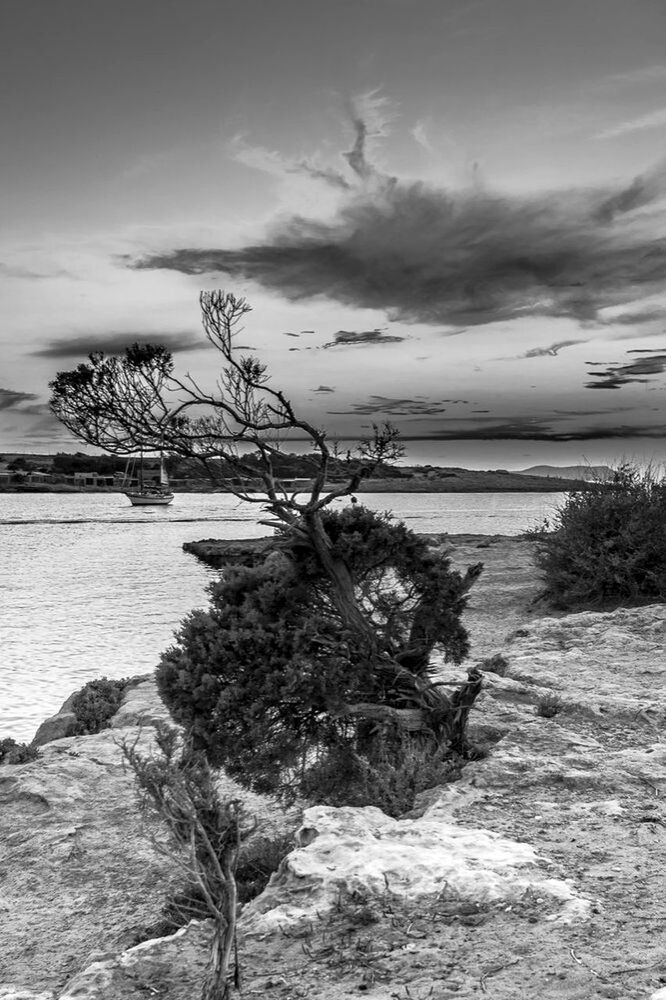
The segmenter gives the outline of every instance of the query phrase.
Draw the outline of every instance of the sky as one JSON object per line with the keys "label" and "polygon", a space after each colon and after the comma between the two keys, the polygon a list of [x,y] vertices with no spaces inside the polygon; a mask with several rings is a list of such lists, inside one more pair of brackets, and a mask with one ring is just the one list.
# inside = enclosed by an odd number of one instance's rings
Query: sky
{"label": "sky", "polygon": [[638,458],[666,462],[664,382],[666,363],[666,4],[658,0],[206,0],[4,0],[0,14],[0,450],[45,453],[83,449],[48,411],[49,380],[82,362],[93,349],[115,354],[133,342],[161,342],[173,350],[178,371],[211,384],[222,361],[200,331],[199,290],[221,288],[246,297],[252,306],[238,345],[256,352],[301,414],[336,438],[353,441],[387,419],[399,428],[410,461],[475,468],[510,468]]}

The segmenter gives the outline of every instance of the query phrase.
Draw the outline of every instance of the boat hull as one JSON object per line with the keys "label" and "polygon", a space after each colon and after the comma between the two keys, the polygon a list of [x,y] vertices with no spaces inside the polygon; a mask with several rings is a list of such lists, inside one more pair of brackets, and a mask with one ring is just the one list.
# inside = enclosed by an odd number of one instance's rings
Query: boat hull
{"label": "boat hull", "polygon": [[133,506],[165,506],[171,503],[174,499],[174,494],[168,493],[152,493],[125,492],[125,495]]}

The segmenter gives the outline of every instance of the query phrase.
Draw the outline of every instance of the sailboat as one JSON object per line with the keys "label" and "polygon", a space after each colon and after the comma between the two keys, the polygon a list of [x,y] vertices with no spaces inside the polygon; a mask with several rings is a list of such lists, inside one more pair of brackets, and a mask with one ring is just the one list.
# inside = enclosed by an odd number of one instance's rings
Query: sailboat
{"label": "sailboat", "polygon": [[[159,485],[144,485],[143,451],[139,457],[138,475],[138,488],[123,490],[133,506],[166,506],[174,501],[174,495],[169,486],[167,473],[163,455],[160,452],[160,470]],[[125,472],[125,480],[129,481],[133,472],[134,460],[127,464]]]}

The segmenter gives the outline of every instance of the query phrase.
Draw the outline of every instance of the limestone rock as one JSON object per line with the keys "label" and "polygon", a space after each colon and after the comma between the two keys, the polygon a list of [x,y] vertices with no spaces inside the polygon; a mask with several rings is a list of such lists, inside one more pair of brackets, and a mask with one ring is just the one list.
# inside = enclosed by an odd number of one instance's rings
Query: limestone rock
{"label": "limestone rock", "polygon": [[140,679],[138,683],[133,683],[124,691],[120,707],[116,713],[110,721],[110,728],[122,728],[130,726],[153,725],[158,722],[165,722],[173,725],[168,710],[160,698],[154,676],[150,675]]}
{"label": "limestone rock", "polygon": [[78,727],[78,721],[71,707],[77,692],[73,692],[66,700],[56,714],[45,720],[38,728],[32,741],[32,745],[36,747],[43,746],[53,741],[76,735]]}
{"label": "limestone rock", "polygon": [[[148,740],[136,730],[108,730],[96,735],[65,738],[44,746],[37,761],[0,769],[0,841],[3,845],[3,872],[2,891],[6,925],[12,928],[12,935],[3,935],[3,962],[8,971],[4,976],[15,988],[60,987],[80,967],[85,956],[103,941],[111,948],[123,947],[143,927],[154,922],[175,875],[165,859],[156,854],[136,804],[132,775],[127,772],[116,739],[122,735]],[[39,971],[48,970],[48,980],[43,979]]]}
{"label": "limestone rock", "polygon": [[666,664],[663,654],[666,641],[666,605],[651,605],[632,609],[621,608],[609,613],[586,612],[559,618],[544,618],[531,623],[526,633],[515,637],[505,653],[510,661],[509,678],[517,682],[551,688],[561,694],[568,708],[584,714],[630,719],[642,713],[657,726],[666,720]]}
{"label": "limestone rock", "polygon": [[72,979],[58,1000],[137,1000],[148,995],[168,996],[170,1000],[192,1000],[200,995],[208,957],[210,926],[207,922],[193,921],[173,935],[144,942],[129,949],[114,957],[93,962]]}
{"label": "limestone rock", "polygon": [[392,819],[376,808],[332,808],[321,806],[306,809],[297,839],[301,846],[286,857],[262,895],[247,907],[240,925],[246,934],[259,935],[280,931],[285,932],[319,921],[335,907],[341,893],[360,893],[372,899],[386,893],[407,899],[431,898],[446,889],[462,903],[516,902],[528,892],[566,905],[565,917],[586,916],[590,904],[577,895],[571,884],[545,870],[542,862],[531,845],[514,841],[495,833],[442,819],[436,804],[419,819]]}

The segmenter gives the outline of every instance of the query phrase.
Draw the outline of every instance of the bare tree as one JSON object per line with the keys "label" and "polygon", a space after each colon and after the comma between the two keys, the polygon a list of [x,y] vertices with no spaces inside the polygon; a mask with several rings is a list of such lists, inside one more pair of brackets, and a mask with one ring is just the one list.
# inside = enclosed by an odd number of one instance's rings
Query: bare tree
{"label": "bare tree", "polygon": [[[253,356],[239,355],[233,343],[243,317],[252,310],[245,299],[219,290],[200,294],[203,327],[209,341],[222,355],[224,365],[214,393],[206,391],[189,375],[182,379],[175,374],[172,354],[160,346],[136,345],[126,350],[124,357],[106,357],[101,353],[92,353],[87,364],[79,365],[74,371],[59,373],[52,384],[51,410],[74,435],[115,455],[133,455],[139,450],[163,450],[184,458],[195,459],[212,482],[248,502],[261,505],[272,517],[260,522],[284,532],[301,534],[312,546],[326,572],[335,583],[338,609],[343,619],[375,641],[364,616],[359,613],[349,572],[342,561],[333,558],[321,521],[321,512],[336,500],[354,493],[365,478],[383,463],[392,462],[403,453],[396,430],[390,423],[373,427],[373,439],[361,442],[355,452],[342,461],[324,432],[300,417],[282,391],[271,387],[266,367]],[[312,447],[313,478],[307,495],[286,488],[274,472],[274,459],[281,454],[287,437],[306,439]],[[346,482],[325,492],[330,473],[346,474]]]}

